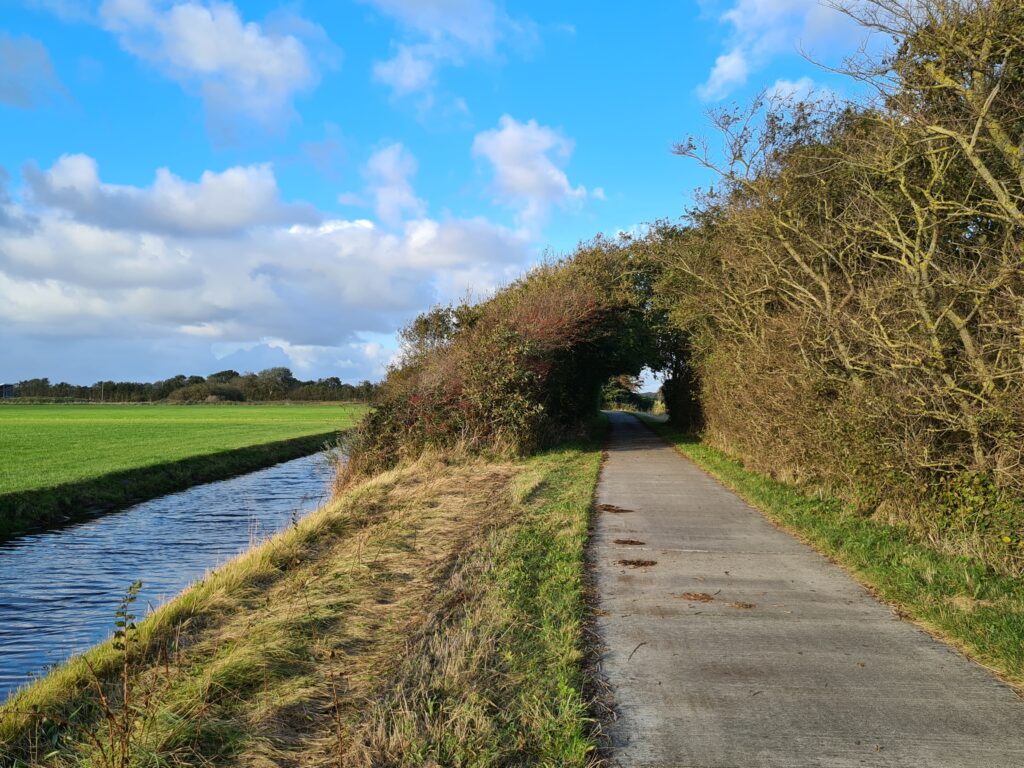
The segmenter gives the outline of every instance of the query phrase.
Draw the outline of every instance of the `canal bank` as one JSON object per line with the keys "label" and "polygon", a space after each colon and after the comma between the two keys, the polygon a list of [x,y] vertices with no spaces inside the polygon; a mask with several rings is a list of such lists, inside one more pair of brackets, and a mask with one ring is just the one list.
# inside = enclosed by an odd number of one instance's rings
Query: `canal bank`
{"label": "canal bank", "polygon": [[322,451],[329,443],[336,443],[341,432],[334,430],[326,432],[205,454],[116,472],[51,487],[0,494],[0,544],[17,536],[96,518],[106,513],[194,486],[233,477]]}
{"label": "canal bank", "polygon": [[141,617],[214,568],[297,521],[326,501],[334,471],[325,453],[317,453],[252,472],[150,500],[121,511],[76,524],[15,538],[0,546],[0,701],[36,676],[111,635],[118,604],[133,581],[143,582],[133,610]]}
{"label": "canal bank", "polygon": [[121,643],[104,642],[0,705],[0,764],[62,767],[103,763],[102,752],[114,753],[120,764],[371,765],[391,764],[587,765],[594,743],[580,662],[584,645],[583,552],[593,490],[600,462],[599,442],[568,445],[516,462],[431,455],[353,486],[312,514],[214,572],[149,617]]}

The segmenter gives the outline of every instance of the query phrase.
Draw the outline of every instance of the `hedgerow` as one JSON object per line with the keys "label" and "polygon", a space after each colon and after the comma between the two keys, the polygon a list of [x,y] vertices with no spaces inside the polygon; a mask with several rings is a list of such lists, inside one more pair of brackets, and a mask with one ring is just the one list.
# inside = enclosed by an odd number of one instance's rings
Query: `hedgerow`
{"label": "hedgerow", "polygon": [[892,43],[880,57],[849,63],[849,72],[870,94],[860,101],[758,99],[749,109],[715,113],[725,151],[710,151],[700,141],[685,141],[676,150],[713,168],[721,177],[715,192],[701,199],[685,225],[658,227],[644,247],[663,266],[655,297],[667,310],[674,329],[687,340],[689,383],[670,386],[669,408],[688,395],[699,402],[706,438],[753,466],[780,477],[825,486],[892,523],[910,526],[940,548],[979,556],[1004,571],[1024,573],[1024,105],[1024,5],[1016,0],[866,0],[847,6],[864,27]]}
{"label": "hedgerow", "polygon": [[568,433],[598,404],[601,388],[612,376],[637,374],[644,365],[667,374],[662,393],[672,419],[757,469],[842,496],[865,513],[908,528],[939,549],[976,556],[1003,572],[1024,573],[1024,7],[1016,0],[858,0],[847,11],[887,44],[880,56],[848,63],[848,72],[867,94],[858,101],[759,97],[748,109],[718,111],[712,115],[725,145],[719,153],[698,140],[683,141],[676,151],[713,169],[720,179],[679,224],[660,222],[635,241],[594,241],[562,261],[543,266],[481,304],[438,308],[407,328],[405,358],[383,385],[376,410],[355,437],[349,471],[357,476],[432,448],[527,453]]}
{"label": "hedgerow", "polygon": [[374,409],[349,441],[349,459],[342,482],[389,467],[430,449],[526,454],[574,433],[597,409],[603,385],[616,373],[638,374],[651,355],[651,336],[646,317],[645,274],[626,243],[598,239],[580,246],[570,257],[540,266],[480,304],[438,307],[416,319],[403,333],[403,359],[390,370],[379,391]]}

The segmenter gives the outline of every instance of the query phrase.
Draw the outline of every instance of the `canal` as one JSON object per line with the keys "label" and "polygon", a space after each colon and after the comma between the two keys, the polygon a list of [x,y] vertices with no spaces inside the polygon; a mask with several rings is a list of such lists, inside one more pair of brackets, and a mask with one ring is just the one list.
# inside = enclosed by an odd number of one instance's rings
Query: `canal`
{"label": "canal", "polygon": [[215,567],[284,528],[325,503],[334,471],[324,454],[316,454],[237,477],[203,485],[152,500],[80,524],[29,535],[0,544],[0,702],[37,675],[110,636],[119,601],[135,579],[144,582],[134,609],[139,617],[170,598]]}

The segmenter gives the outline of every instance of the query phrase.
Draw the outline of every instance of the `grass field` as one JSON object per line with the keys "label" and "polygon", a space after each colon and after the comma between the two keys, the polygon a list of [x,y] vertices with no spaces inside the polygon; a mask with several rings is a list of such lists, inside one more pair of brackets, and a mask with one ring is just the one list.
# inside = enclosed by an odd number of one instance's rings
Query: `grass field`
{"label": "grass field", "polygon": [[310,452],[340,430],[350,427],[365,411],[365,406],[350,404],[156,406],[152,405],[3,405],[0,410],[0,536],[28,525],[48,523],[86,508],[95,511],[260,467]]}
{"label": "grass field", "polygon": [[850,571],[859,580],[904,615],[920,623],[1024,690],[1024,588],[1018,578],[999,574],[976,559],[939,552],[917,539],[911,532],[864,516],[838,500],[811,494],[799,488],[749,470],[720,451],[661,423],[646,418],[647,423],[685,455],[771,518]]}
{"label": "grass field", "polygon": [[565,445],[518,462],[429,455],[352,487],[290,529],[221,568],[142,621],[120,646],[109,640],[39,680],[0,707],[0,766],[62,768],[198,765],[476,766],[482,768],[519,765],[592,766],[596,739],[584,692],[584,547],[601,454],[599,441]]}

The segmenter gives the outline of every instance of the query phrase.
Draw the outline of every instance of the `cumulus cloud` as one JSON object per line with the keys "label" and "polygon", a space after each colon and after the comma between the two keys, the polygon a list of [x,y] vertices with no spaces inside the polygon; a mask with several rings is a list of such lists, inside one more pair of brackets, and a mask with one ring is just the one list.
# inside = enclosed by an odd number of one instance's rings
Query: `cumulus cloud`
{"label": "cumulus cloud", "polygon": [[201,3],[194,0],[167,5],[149,0],[105,0],[99,9],[99,18],[105,28],[116,35],[123,49],[151,63],[187,88],[197,88],[202,94],[209,114],[216,121],[225,121],[240,113],[269,125],[294,112],[292,102],[296,95],[313,87],[318,79],[310,51],[300,37],[304,35],[327,41],[322,29],[304,20],[293,19],[292,23],[262,24],[243,20],[234,4],[222,2]]}
{"label": "cumulus cloud", "polygon": [[417,196],[411,181],[418,169],[416,158],[403,144],[396,142],[382,147],[371,155],[361,172],[367,184],[363,193],[345,192],[338,195],[337,199],[340,204],[373,209],[378,220],[389,227],[399,227],[405,220],[422,218],[427,212],[427,203]]}
{"label": "cumulus cloud", "polygon": [[514,233],[484,222],[419,221],[397,234],[383,231],[370,222],[334,220],[315,226],[296,226],[243,235],[233,239],[187,238],[112,231],[45,213],[32,233],[0,233],[0,318],[36,332],[91,336],[109,333],[122,337],[128,328],[144,333],[179,333],[213,340],[243,342],[275,337],[295,345],[331,346],[348,341],[359,332],[389,332],[416,311],[440,299],[454,298],[437,289],[434,277],[483,270],[494,280],[524,264],[527,244]]}
{"label": "cumulus cloud", "polygon": [[524,255],[529,251],[529,239],[526,233],[502,228],[483,218],[440,221],[420,220],[408,223],[404,234],[409,246],[410,263],[423,269],[429,264],[435,265],[435,287],[440,301],[463,300],[468,295],[479,296],[488,295],[518,276],[524,267]]}
{"label": "cumulus cloud", "polygon": [[427,44],[413,46],[402,44],[397,46],[396,52],[392,58],[376,62],[373,67],[374,78],[390,87],[395,95],[402,96],[425,90],[434,85],[439,56],[439,46]]}
{"label": "cumulus cloud", "polygon": [[555,129],[540,125],[534,120],[522,123],[507,115],[500,117],[498,128],[484,131],[476,135],[473,145],[473,154],[488,161],[494,171],[494,190],[498,199],[519,209],[523,224],[534,226],[544,220],[552,206],[577,204],[587,197],[587,189],[582,185],[572,186],[563,168],[574,150],[574,143]]}
{"label": "cumulus cloud", "polygon": [[718,56],[707,79],[698,89],[698,96],[709,101],[722,99],[741,86],[773,57],[785,52],[794,53],[805,47],[812,53],[829,53],[822,50],[827,45],[832,49],[848,50],[861,34],[855,23],[820,0],[731,0],[731,5],[719,15],[719,20],[730,27],[725,52]]}
{"label": "cumulus cloud", "polygon": [[[265,180],[255,208],[229,211],[226,219],[202,219],[204,207],[219,209],[210,196],[231,193],[217,186],[229,172],[204,174],[198,182],[186,182],[166,171],[167,186],[137,187],[108,184],[99,179],[95,163],[85,156],[70,156],[29,182],[25,199],[0,198],[0,208],[26,225],[0,228],[0,321],[20,361],[36,360],[30,339],[97,352],[140,344],[183,350],[181,359],[210,360],[211,349],[245,351],[253,361],[282,355],[299,369],[336,372],[354,378],[379,375],[390,353],[366,345],[366,337],[384,337],[431,303],[458,298],[467,290],[487,291],[521,271],[531,256],[531,244],[523,234],[480,219],[414,219],[385,230],[372,221],[331,219],[318,214],[305,224],[274,217],[291,207],[280,202],[268,168],[241,169]],[[383,155],[377,170],[409,171],[401,150]],[[188,211],[200,218],[190,224]],[[409,212],[407,200],[397,210]]]}
{"label": "cumulus cloud", "polygon": [[217,367],[245,371],[285,365],[291,367],[301,376],[320,376],[322,371],[329,371],[347,380],[375,379],[384,375],[389,364],[397,359],[398,345],[392,336],[381,341],[355,341],[339,346],[297,345],[282,339],[266,338],[257,342],[241,344],[215,344],[212,348],[217,361]]}
{"label": "cumulus cloud", "polygon": [[426,210],[426,203],[416,196],[411,181],[418,167],[415,157],[400,143],[394,143],[379,150],[372,155],[366,165],[365,174],[374,203],[377,216],[384,223],[393,226],[399,224],[408,214],[414,217],[423,216]]}
{"label": "cumulus cloud", "polygon": [[64,93],[64,88],[56,75],[48,52],[41,42],[31,37],[13,37],[0,31],[0,103],[24,109],[29,109],[37,106],[54,93]]}
{"label": "cumulus cloud", "polygon": [[9,176],[5,168],[0,165],[0,229],[17,226],[18,223],[15,217],[15,207],[8,191]]}
{"label": "cumulus cloud", "polygon": [[376,9],[394,18],[403,26],[432,39],[449,39],[465,45],[470,50],[486,52],[492,51],[496,43],[503,33],[501,27],[510,22],[491,0],[366,0]]}
{"label": "cumulus cloud", "polygon": [[25,176],[34,201],[60,209],[80,221],[114,229],[130,229],[172,234],[230,235],[254,226],[316,221],[320,216],[311,206],[282,203],[274,174],[269,164],[234,167],[219,173],[205,170],[198,182],[185,181],[165,168],[158,169],[152,186],[144,188],[100,182],[97,162],[86,154],[62,155],[50,169],[43,171],[30,165],[25,168]]}
{"label": "cumulus cloud", "polygon": [[736,87],[745,83],[749,73],[749,65],[746,54],[742,48],[736,48],[718,57],[706,82],[699,87],[698,92],[701,98],[707,100],[715,100],[729,93]]}
{"label": "cumulus cloud", "polygon": [[766,95],[769,99],[782,102],[805,100],[810,98],[826,100],[836,95],[833,90],[817,83],[810,77],[805,76],[796,80],[780,79],[776,81],[766,90]]}
{"label": "cumulus cloud", "polygon": [[391,58],[376,63],[373,69],[374,78],[390,87],[395,95],[402,96],[430,90],[435,84],[437,69],[443,65],[460,65],[470,58],[494,58],[501,44],[505,42],[525,49],[533,44],[536,34],[532,23],[525,20],[515,20],[507,14],[492,0],[363,0],[380,12],[396,20],[404,33],[404,39],[394,45],[394,53]]}
{"label": "cumulus cloud", "polygon": [[56,216],[44,218],[37,227],[3,235],[0,262],[9,278],[20,277],[44,283],[52,290],[60,286],[82,289],[116,289],[121,288],[177,290],[200,284],[202,277],[188,250],[180,248],[162,238],[144,234],[109,231]]}

